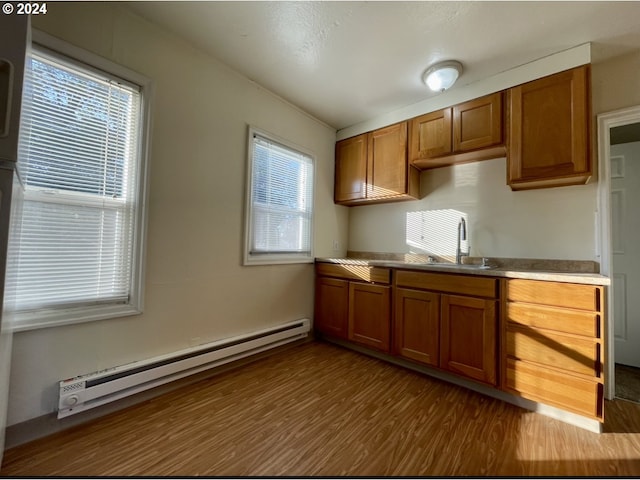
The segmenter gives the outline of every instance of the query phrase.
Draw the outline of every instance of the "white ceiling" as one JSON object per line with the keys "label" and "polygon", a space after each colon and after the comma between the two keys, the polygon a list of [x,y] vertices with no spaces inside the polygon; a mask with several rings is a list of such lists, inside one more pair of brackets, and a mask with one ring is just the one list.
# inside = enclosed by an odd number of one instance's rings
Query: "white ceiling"
{"label": "white ceiling", "polygon": [[438,61],[452,59],[462,62],[464,71],[455,88],[587,42],[592,42],[592,57],[596,60],[625,53],[640,48],[640,2],[552,1],[544,2],[432,1],[350,2],[343,1],[323,2],[240,1],[222,2],[162,2],[148,1],[123,4],[128,8],[186,39],[237,71],[336,129],[341,129],[408,105],[422,101],[433,95],[421,81],[421,75],[428,66]]}

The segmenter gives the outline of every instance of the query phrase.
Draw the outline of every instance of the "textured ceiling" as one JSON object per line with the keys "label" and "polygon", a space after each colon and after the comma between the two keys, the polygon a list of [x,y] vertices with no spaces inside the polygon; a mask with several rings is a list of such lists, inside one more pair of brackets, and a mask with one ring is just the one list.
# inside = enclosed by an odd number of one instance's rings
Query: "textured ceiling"
{"label": "textured ceiling", "polygon": [[455,59],[463,63],[464,71],[457,85],[464,85],[560,51],[592,41],[592,55],[595,59],[618,55],[640,47],[640,1],[619,2],[484,2],[429,2],[279,2],[124,2],[125,7],[179,35],[242,74],[331,126],[340,129],[423,100],[433,95],[421,81],[421,75],[427,67],[437,61]]}

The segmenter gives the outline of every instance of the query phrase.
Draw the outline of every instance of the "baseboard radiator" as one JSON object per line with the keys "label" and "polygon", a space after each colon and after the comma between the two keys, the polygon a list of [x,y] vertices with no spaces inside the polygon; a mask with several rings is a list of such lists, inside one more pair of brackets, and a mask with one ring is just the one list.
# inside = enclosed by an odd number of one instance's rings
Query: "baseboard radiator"
{"label": "baseboard radiator", "polygon": [[59,383],[58,419],[63,418],[128,396],[185,377],[301,339],[307,338],[310,330],[310,319],[303,319],[275,327],[202,345],[165,355],[64,380]]}

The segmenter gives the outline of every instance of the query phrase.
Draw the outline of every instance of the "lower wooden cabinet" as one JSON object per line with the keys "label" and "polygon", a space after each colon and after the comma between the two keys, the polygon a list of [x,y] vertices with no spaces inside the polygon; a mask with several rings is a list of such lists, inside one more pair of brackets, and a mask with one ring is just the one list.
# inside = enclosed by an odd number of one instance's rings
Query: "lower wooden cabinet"
{"label": "lower wooden cabinet", "polygon": [[501,389],[512,394],[604,422],[604,288],[600,286],[521,279],[498,279],[494,277],[371,267],[367,265],[318,263],[316,269],[315,329],[322,334],[439,369]]}
{"label": "lower wooden cabinet", "polygon": [[318,332],[325,335],[350,341],[386,353],[390,353],[391,329],[391,293],[389,269],[356,265],[320,264],[316,264],[316,288],[314,328]]}
{"label": "lower wooden cabinet", "polygon": [[515,279],[506,279],[502,281],[501,346],[501,362],[502,388],[507,392],[602,421],[604,417],[604,393],[603,288],[598,286]]}
{"label": "lower wooden cabinet", "polygon": [[348,311],[349,283],[347,280],[318,276],[316,279],[316,291],[314,325],[316,330],[327,335],[343,339],[347,339],[348,335]]}
{"label": "lower wooden cabinet", "polygon": [[[497,358],[496,341],[497,319],[497,283],[494,279],[422,272],[397,271],[395,279],[395,304],[393,324],[395,354],[420,363],[437,367],[493,386],[497,385]],[[484,295],[491,298],[482,298],[474,295]],[[455,293],[460,295],[444,293],[439,291]]]}
{"label": "lower wooden cabinet", "polygon": [[394,343],[393,353],[408,359],[428,365],[439,366],[440,336],[440,295],[436,293],[402,288],[396,288],[394,299],[395,308],[393,325]]}
{"label": "lower wooden cabinet", "polygon": [[385,352],[390,352],[390,286],[378,285],[355,282],[350,282],[349,291],[348,340]]}
{"label": "lower wooden cabinet", "polygon": [[496,334],[497,327],[496,306],[497,301],[478,298],[447,295],[443,295],[441,313],[440,367],[476,380],[493,385],[497,385]]}

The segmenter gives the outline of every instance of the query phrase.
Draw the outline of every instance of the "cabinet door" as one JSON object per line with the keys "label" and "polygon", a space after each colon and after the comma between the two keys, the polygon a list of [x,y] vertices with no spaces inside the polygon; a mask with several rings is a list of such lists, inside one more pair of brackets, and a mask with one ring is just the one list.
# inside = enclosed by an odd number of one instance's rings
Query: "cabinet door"
{"label": "cabinet door", "polygon": [[435,157],[452,153],[452,111],[450,107],[446,109],[429,113],[415,118],[410,121],[410,160],[415,160],[419,158],[426,158]]}
{"label": "cabinet door", "polygon": [[334,198],[337,203],[341,202],[364,199],[366,194],[367,144],[367,134],[357,136],[343,140],[336,143],[335,176],[335,181]]}
{"label": "cabinet door", "polygon": [[378,285],[351,282],[349,286],[349,311],[348,334],[349,340],[371,347],[384,352],[389,352],[390,348],[390,287]]}
{"label": "cabinet door", "polygon": [[368,134],[368,157],[366,195],[368,199],[398,196],[407,193],[407,173],[408,169],[407,154],[407,123],[404,122],[374,131]]}
{"label": "cabinet door", "polygon": [[508,182],[512,189],[519,189],[578,184],[587,182],[591,174],[589,154],[589,109],[588,66],[583,66],[521,85],[510,89],[510,138],[508,150]]}
{"label": "cabinet door", "polygon": [[460,104],[453,107],[453,139],[454,151],[461,152],[484,148],[502,143],[502,91],[497,93]]}
{"label": "cabinet door", "polygon": [[394,301],[395,309],[394,322],[394,354],[422,363],[435,366],[439,364],[440,307],[440,295],[435,293],[408,289],[396,288]]}
{"label": "cabinet door", "polygon": [[346,339],[348,335],[348,306],[349,282],[345,280],[336,279],[324,277],[316,277],[314,329],[324,334],[340,338]]}
{"label": "cabinet door", "polygon": [[485,383],[496,385],[496,301],[469,297],[462,297],[450,295],[442,295],[441,302],[441,328],[440,367]]}

